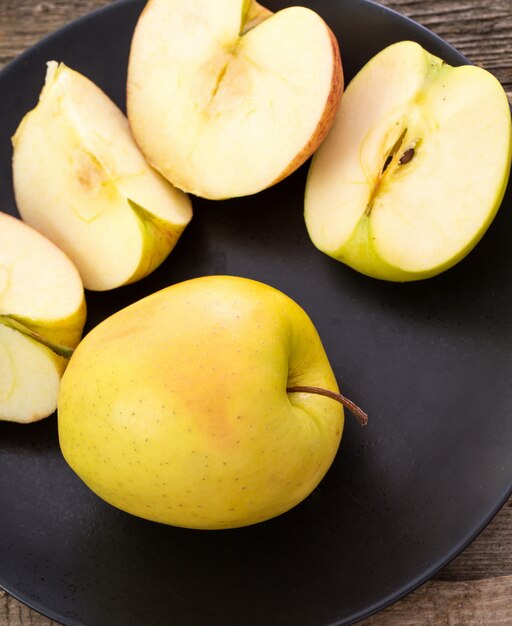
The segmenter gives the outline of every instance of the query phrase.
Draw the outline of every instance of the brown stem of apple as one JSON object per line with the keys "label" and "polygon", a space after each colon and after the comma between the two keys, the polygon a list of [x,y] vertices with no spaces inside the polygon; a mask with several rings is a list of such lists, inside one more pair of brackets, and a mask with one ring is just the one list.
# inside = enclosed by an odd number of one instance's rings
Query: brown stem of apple
{"label": "brown stem of apple", "polygon": [[337,401],[352,412],[360,424],[362,426],[366,426],[368,422],[368,415],[358,406],[346,397],[339,393],[313,386],[293,386],[286,389],[287,393],[310,393],[324,396]]}
{"label": "brown stem of apple", "polygon": [[72,348],[51,342],[43,336],[29,328],[14,318],[8,315],[0,315],[0,324],[15,330],[28,337],[40,343],[51,350],[57,355],[67,359],[71,357],[74,351]]}

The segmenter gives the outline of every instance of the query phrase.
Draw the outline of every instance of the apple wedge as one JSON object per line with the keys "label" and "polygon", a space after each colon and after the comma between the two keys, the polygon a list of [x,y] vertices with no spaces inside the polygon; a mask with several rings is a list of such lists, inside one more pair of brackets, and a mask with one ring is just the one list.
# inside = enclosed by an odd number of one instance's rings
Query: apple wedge
{"label": "apple wedge", "polygon": [[77,266],[86,288],[93,290],[105,290],[136,281],[153,271],[168,255],[191,218],[191,205],[186,195],[175,189],[148,165],[131,136],[126,118],[113,102],[90,80],[62,64],[50,61],[45,83],[38,105],[24,117],[13,138],[13,176],[16,199],[22,219],[36,228],[64,250]]}
{"label": "apple wedge", "polygon": [[151,164],[174,185],[187,192],[210,199],[221,199],[254,194],[280,181],[300,166],[319,146],[335,118],[343,87],[342,65],[336,38],[317,13],[302,7],[286,8],[274,14],[252,0],[149,0],[138,22],[132,42],[129,64],[127,97],[128,115],[134,137]]}
{"label": "apple wedge", "polygon": [[369,276],[395,281],[407,281],[428,278],[456,264],[476,245],[494,218],[506,188],[511,162],[511,116],[506,94],[499,83],[489,72],[474,66],[451,67],[413,42],[404,41],[384,49],[364,67],[347,87],[336,123],[312,161],[305,193],[305,219],[312,241],[320,250]]}
{"label": "apple wedge", "polygon": [[39,420],[53,413],[56,409],[59,384],[71,352],[80,340],[86,316],[86,309],[82,282],[76,269],[66,255],[47,239],[23,222],[0,212],[0,419],[24,423]]}

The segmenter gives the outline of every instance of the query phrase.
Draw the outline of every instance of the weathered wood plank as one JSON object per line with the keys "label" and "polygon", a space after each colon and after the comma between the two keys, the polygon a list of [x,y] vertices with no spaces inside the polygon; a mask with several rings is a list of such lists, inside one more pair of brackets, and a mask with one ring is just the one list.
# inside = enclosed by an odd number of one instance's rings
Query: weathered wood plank
{"label": "weathered wood plank", "polygon": [[[441,36],[457,48],[473,62],[493,72],[502,83],[512,100],[512,2],[508,0],[403,0],[380,0],[383,4],[417,21]],[[49,33],[75,18],[107,4],[109,0],[59,0],[36,2],[32,0],[0,0],[0,66]]]}
{"label": "weathered wood plank", "polygon": [[0,626],[59,626],[57,623],[52,621],[27,607],[8,595],[4,591],[0,590]]}
{"label": "weathered wood plank", "polygon": [[394,0],[381,0],[381,3],[419,22],[442,37],[464,54],[470,61],[490,71],[501,81],[511,100],[512,94],[512,4],[511,0]]}
{"label": "weathered wood plank", "polygon": [[512,622],[512,575],[496,579],[465,582],[445,582],[431,581],[399,602],[370,618],[361,622],[361,626],[510,626]]}
{"label": "weathered wood plank", "polygon": [[[512,575],[512,497],[501,510],[501,511],[473,543],[469,545],[461,555],[439,573],[435,578],[444,581],[466,581],[497,577],[505,575]],[[509,600],[512,606],[512,593]]]}
{"label": "weathered wood plank", "polygon": [[0,0],[0,66],[4,64],[47,35],[69,22],[96,9],[109,4],[108,0],[65,0],[43,1],[37,2],[33,0]]}

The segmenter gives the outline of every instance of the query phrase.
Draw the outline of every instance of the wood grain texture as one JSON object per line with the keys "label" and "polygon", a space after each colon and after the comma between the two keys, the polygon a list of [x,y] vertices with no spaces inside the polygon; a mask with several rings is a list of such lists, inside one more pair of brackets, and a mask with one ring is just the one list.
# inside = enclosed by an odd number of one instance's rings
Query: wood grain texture
{"label": "wood grain texture", "polygon": [[[512,497],[488,527],[465,551],[430,582],[376,616],[362,622],[362,626],[512,626]],[[458,49],[471,61],[489,70],[500,80],[512,102],[512,0],[381,0],[383,4],[417,21],[441,36]],[[58,0],[38,2],[34,0],[0,0],[0,67],[41,38],[68,22],[97,8],[109,4],[108,0]],[[0,590],[0,626],[57,626],[54,622],[27,608]]]}
{"label": "wood grain texture", "polygon": [[[503,85],[512,101],[512,0],[380,0],[382,4],[417,21],[441,36],[458,49],[471,61],[493,72]],[[109,3],[105,0],[60,0],[36,2],[32,0],[0,0],[0,66],[49,33],[73,19]]]}
{"label": "wood grain texture", "polygon": [[510,626],[512,622],[512,576],[480,581],[443,583],[433,580],[399,602],[361,623],[361,626]]}
{"label": "wood grain texture", "polygon": [[67,23],[100,7],[109,3],[104,0],[61,0],[37,2],[33,0],[0,0],[0,67],[48,34]]}
{"label": "wood grain texture", "polygon": [[[440,581],[469,581],[481,579],[512,575],[512,498],[510,498],[500,512],[474,542],[467,547],[461,555],[437,574],[435,578]],[[509,598],[512,606],[512,593]],[[512,619],[509,624],[512,626]]]}
{"label": "wood grain texture", "polygon": [[442,37],[460,51],[472,62],[483,67],[494,74],[502,83],[511,101],[512,95],[512,4],[511,0],[387,0],[383,0],[381,3],[415,20]]}
{"label": "wood grain texture", "polygon": [[4,591],[0,590],[0,626],[59,626],[54,622],[25,606],[8,595]]}

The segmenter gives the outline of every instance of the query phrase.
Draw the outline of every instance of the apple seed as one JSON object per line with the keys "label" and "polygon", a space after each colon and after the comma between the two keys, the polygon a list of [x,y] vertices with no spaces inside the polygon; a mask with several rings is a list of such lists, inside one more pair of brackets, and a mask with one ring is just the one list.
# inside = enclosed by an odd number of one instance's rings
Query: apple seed
{"label": "apple seed", "polygon": [[407,163],[411,161],[414,156],[415,152],[414,147],[410,147],[412,148],[407,149],[402,156],[399,161],[399,165],[402,165]]}

